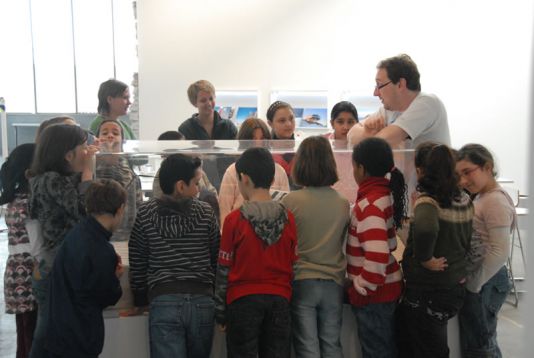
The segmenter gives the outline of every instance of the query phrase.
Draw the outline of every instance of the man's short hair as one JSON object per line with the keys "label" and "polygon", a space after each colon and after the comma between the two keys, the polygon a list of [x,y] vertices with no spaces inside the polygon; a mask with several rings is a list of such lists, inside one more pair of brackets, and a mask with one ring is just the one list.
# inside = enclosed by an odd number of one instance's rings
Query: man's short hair
{"label": "man's short hair", "polygon": [[181,154],[174,154],[169,156],[162,162],[159,173],[160,186],[164,194],[170,195],[173,194],[175,186],[178,181],[183,180],[188,186],[191,180],[195,177],[196,172],[201,166],[201,160],[197,157],[193,157]]}
{"label": "man's short hair", "polygon": [[209,81],[205,80],[199,80],[190,85],[187,91],[188,96],[190,103],[194,106],[196,106],[197,99],[199,92],[203,91],[204,92],[210,93],[211,95],[215,96],[215,89],[213,85]]}
{"label": "man's short hair", "polygon": [[125,189],[116,181],[112,179],[97,179],[91,183],[85,194],[85,203],[87,214],[97,215],[108,214],[115,215],[121,206],[126,203],[127,194]]}
{"label": "man's short hair", "polygon": [[253,183],[255,188],[270,189],[272,183],[274,179],[275,171],[275,165],[271,154],[267,149],[259,147],[246,149],[236,162],[235,167],[239,177],[244,174],[250,177]]}
{"label": "man's short hair", "polygon": [[376,69],[385,69],[390,80],[395,84],[397,84],[401,78],[404,78],[408,89],[414,91],[421,91],[420,76],[417,66],[410,56],[401,53],[400,55],[388,58],[379,62]]}

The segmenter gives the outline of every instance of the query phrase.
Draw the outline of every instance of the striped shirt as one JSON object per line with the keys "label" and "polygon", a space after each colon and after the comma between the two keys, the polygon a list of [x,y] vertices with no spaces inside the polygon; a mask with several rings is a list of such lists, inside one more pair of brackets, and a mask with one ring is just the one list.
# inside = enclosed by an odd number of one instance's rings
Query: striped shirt
{"label": "striped shirt", "polygon": [[356,292],[352,284],[349,289],[349,296],[351,304],[359,307],[367,304],[394,301],[400,296],[402,289],[402,276],[399,265],[391,253],[396,250],[397,244],[393,218],[393,202],[389,188],[389,181],[384,178],[371,177],[362,182],[358,191],[358,196],[352,212],[347,245],[347,269],[348,277],[352,280],[359,276],[360,282],[367,292],[367,296],[363,296]]}
{"label": "striped shirt", "polygon": [[153,298],[164,286],[167,293],[198,293],[199,287],[208,288],[210,294],[212,294],[220,240],[220,232],[213,209],[208,204],[195,199],[174,200],[165,195],[162,199],[154,199],[142,204],[137,213],[129,244],[130,283],[136,306],[145,305],[148,296]]}

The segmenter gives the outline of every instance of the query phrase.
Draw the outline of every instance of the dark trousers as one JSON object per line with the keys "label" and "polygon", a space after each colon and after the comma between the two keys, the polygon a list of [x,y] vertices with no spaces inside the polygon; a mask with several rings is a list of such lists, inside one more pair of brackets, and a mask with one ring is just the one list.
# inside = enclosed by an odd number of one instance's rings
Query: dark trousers
{"label": "dark trousers", "polygon": [[449,289],[423,290],[407,288],[404,295],[398,311],[398,331],[399,357],[414,358],[434,358],[449,357],[449,350],[447,340],[447,326],[448,320],[456,315],[463,304],[466,291],[462,284]]}
{"label": "dark trousers", "polygon": [[290,335],[291,317],[289,301],[280,296],[259,294],[241,297],[227,306],[227,345],[228,357],[232,358],[245,357],[276,358],[290,358]]}
{"label": "dark trousers", "polygon": [[25,358],[29,357],[32,341],[37,319],[37,310],[26,312],[24,313],[16,314],[16,321],[17,343],[17,349],[16,358]]}

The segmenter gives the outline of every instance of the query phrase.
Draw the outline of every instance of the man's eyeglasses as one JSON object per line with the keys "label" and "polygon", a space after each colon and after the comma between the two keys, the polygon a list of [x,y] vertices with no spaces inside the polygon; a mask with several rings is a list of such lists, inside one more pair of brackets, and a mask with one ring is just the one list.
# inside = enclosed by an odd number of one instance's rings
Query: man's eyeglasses
{"label": "man's eyeglasses", "polygon": [[468,176],[475,171],[481,167],[477,166],[476,167],[469,169],[467,169],[459,173],[458,174],[460,178],[467,176]]}
{"label": "man's eyeglasses", "polygon": [[375,90],[379,90],[383,88],[389,84],[393,82],[391,80],[383,84],[377,84],[376,83]]}

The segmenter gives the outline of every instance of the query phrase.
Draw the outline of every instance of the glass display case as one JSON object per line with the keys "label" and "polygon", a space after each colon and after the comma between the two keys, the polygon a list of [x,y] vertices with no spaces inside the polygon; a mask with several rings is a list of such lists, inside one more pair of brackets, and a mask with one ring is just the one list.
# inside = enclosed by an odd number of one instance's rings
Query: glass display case
{"label": "glass display case", "polygon": [[[248,148],[258,146],[268,148],[277,164],[284,162],[288,165],[282,165],[284,172],[290,179],[292,161],[301,142],[276,140],[270,141],[234,141],[222,140],[218,141],[126,141],[121,153],[98,153],[96,159],[96,178],[115,178],[128,190],[127,214],[119,233],[114,234],[112,242],[124,265],[126,271],[121,278],[123,296],[116,305],[107,309],[104,313],[106,320],[106,343],[101,357],[124,356],[125,350],[133,357],[146,355],[148,345],[147,324],[147,313],[139,315],[133,308],[133,300],[129,285],[128,236],[134,222],[135,212],[141,204],[160,195],[158,180],[158,171],[165,157],[175,153],[179,153],[199,157],[202,161],[202,166],[207,184],[200,190],[199,199],[208,202],[221,217],[229,210],[240,205],[237,196],[238,190],[235,183],[228,183],[222,178],[226,175],[234,175],[231,166],[242,152]],[[356,198],[357,186],[352,175],[352,151],[347,146],[346,142],[332,140],[331,142],[337,166],[339,180],[333,187],[352,204]],[[359,357],[359,345],[355,333],[355,323],[348,305],[345,305],[342,340],[351,342],[344,345],[345,357]],[[413,193],[415,186],[415,171],[413,165],[414,152],[410,150],[394,151],[395,164],[404,174],[409,187],[408,193]],[[222,356],[225,346],[223,334],[216,329],[212,357]],[[274,199],[282,197],[288,192],[274,187],[270,191]],[[225,200],[235,206],[220,210],[219,205]],[[299,190],[295,187],[288,190]],[[322,208],[317,208],[318,213]]]}
{"label": "glass display case", "polygon": [[[297,190],[291,179],[291,170],[296,152],[300,142],[290,140],[252,141],[237,141],[221,140],[217,141],[127,141],[123,146],[123,153],[98,153],[96,159],[96,178],[114,178],[126,188],[128,198],[125,217],[119,230],[115,232],[112,241],[127,266],[127,241],[135,219],[136,210],[142,202],[161,195],[158,178],[159,167],[166,156],[176,153],[180,153],[199,157],[202,161],[202,168],[204,172],[204,183],[200,190],[199,199],[208,202],[213,208],[218,218],[224,217],[232,210],[239,206],[238,190],[235,181],[222,181],[225,175],[235,175],[227,169],[235,162],[240,154],[249,147],[259,146],[267,148],[272,154],[276,164],[283,168],[283,174],[288,176],[289,188],[276,187],[271,190],[273,197],[279,198],[288,190]],[[337,166],[339,180],[333,187],[352,204],[356,197],[357,185],[353,178],[352,163],[352,151],[347,146],[347,142],[331,140],[331,142]],[[394,154],[395,164],[404,174],[409,187],[408,193],[413,192],[415,187],[415,171],[413,165],[413,150],[395,150]],[[131,297],[126,289],[123,297],[114,309],[123,309],[132,305]],[[126,288],[128,283],[123,279]]]}

